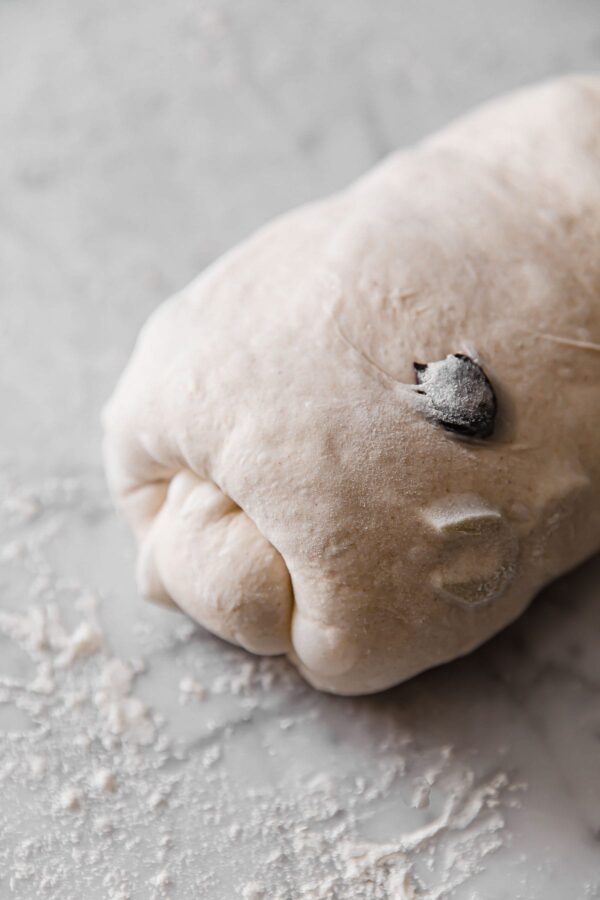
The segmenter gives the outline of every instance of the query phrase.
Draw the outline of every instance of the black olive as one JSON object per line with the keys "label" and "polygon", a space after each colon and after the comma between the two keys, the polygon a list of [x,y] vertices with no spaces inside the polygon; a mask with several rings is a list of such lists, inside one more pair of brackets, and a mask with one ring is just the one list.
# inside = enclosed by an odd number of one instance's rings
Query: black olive
{"label": "black olive", "polygon": [[484,439],[493,436],[497,406],[497,400],[491,383],[480,365],[465,354],[458,353],[447,356],[444,360],[427,363],[414,363],[416,383],[421,387],[418,393],[424,395],[426,399],[428,417],[447,430],[464,436]]}

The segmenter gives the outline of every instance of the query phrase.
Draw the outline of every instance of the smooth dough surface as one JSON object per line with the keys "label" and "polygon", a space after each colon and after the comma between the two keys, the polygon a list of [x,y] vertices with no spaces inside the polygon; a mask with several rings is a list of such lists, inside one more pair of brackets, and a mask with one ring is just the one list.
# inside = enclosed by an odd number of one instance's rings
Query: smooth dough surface
{"label": "smooth dough surface", "polygon": [[[341,694],[375,692],[470,650],[519,615],[542,585],[600,549],[600,77],[570,77],[519,92],[485,106],[411,149],[396,153],[340,194],[283,216],[229,253],[150,317],[105,413],[105,455],[110,488],[139,540],[138,580],[144,595],[180,608],[216,634],[259,654],[287,653],[311,684]],[[414,362],[433,363],[461,353],[477,361],[493,385],[498,405],[494,434],[484,440],[457,437],[436,423],[415,385]]]}

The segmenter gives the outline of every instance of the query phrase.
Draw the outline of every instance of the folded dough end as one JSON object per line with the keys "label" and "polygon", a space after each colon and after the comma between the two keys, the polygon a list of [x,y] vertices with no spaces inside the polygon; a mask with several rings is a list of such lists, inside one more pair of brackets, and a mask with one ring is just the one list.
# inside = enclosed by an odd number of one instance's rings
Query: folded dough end
{"label": "folded dough end", "polygon": [[262,535],[248,516],[213,483],[201,479],[189,470],[182,470],[172,478],[164,497],[164,502],[144,531],[140,544],[137,573],[139,590],[148,598],[167,605],[175,605],[213,633],[254,653],[267,655],[285,653],[290,643],[290,624],[293,600],[289,574],[281,556]]}

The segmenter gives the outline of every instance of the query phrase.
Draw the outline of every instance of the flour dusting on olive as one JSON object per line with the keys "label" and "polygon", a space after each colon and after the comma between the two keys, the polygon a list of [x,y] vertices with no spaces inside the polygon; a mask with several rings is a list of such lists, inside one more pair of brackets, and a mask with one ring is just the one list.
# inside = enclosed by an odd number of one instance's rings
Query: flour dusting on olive
{"label": "flour dusting on olive", "polygon": [[416,382],[420,388],[417,392],[425,397],[426,413],[429,418],[447,430],[464,436],[483,439],[491,437],[493,433],[497,408],[497,400],[492,386],[481,366],[467,355],[458,353],[447,356],[444,360],[427,363],[414,363]]}

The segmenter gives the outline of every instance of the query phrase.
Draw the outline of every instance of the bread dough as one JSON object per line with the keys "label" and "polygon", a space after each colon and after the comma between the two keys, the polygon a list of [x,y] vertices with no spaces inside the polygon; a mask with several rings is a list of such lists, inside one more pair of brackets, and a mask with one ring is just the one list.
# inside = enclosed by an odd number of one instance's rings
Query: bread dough
{"label": "bread dough", "polygon": [[[259,654],[286,653],[312,685],[341,695],[377,691],[470,650],[519,615],[542,585],[598,550],[600,539],[600,77],[570,77],[523,91],[485,106],[414,148],[394,154],[343,192],[282,217],[229,253],[151,316],[105,413],[105,455],[110,488],[140,541],[138,577],[143,594],[180,608],[216,634]],[[444,426],[447,408],[458,422],[464,402],[485,412],[488,425],[466,436]]]}

